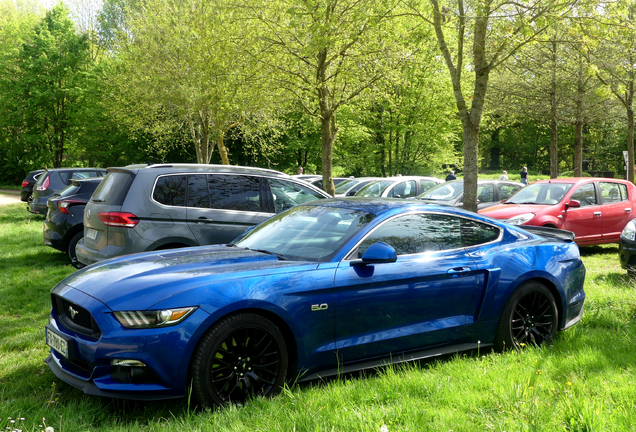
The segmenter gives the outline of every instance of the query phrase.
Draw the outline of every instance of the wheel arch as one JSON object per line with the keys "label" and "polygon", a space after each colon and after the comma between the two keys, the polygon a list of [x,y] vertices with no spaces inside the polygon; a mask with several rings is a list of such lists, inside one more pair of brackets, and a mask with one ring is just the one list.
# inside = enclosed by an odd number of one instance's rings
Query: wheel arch
{"label": "wheel arch", "polygon": [[298,347],[294,333],[289,325],[281,316],[270,310],[253,307],[247,307],[230,311],[211,321],[201,333],[191,350],[188,363],[187,383],[191,383],[192,363],[194,354],[203,340],[205,334],[219,322],[237,315],[248,313],[260,316],[272,322],[280,331],[287,345],[287,349],[289,357],[288,362],[288,379],[296,377],[298,358]]}

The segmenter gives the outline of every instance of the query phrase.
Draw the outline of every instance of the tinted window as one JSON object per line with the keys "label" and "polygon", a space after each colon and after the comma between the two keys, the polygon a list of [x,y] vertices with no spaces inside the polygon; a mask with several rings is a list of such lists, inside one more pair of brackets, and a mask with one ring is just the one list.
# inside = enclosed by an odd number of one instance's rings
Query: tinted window
{"label": "tinted window", "polygon": [[359,245],[357,253],[358,258],[362,257],[367,248],[377,242],[382,241],[392,246],[398,255],[405,255],[446,250],[486,243],[497,239],[500,232],[498,228],[470,220],[446,215],[432,214],[414,214],[391,219],[376,229]]}
{"label": "tinted window", "polygon": [[627,199],[625,191],[625,198],[622,197],[620,186],[625,186],[618,183],[608,182],[598,182],[601,194],[603,203],[606,204],[615,203],[623,201]]}
{"label": "tinted window", "polygon": [[582,208],[583,207],[593,205],[597,205],[597,201],[596,196],[594,185],[593,183],[589,183],[581,186],[571,195],[570,199],[579,201]]}
{"label": "tinted window", "polygon": [[99,202],[111,205],[122,205],[127,194],[134,177],[130,172],[109,172],[94,192],[91,198],[91,202]]}
{"label": "tinted window", "polygon": [[184,207],[186,204],[186,175],[170,175],[166,176],[158,177],[153,194],[153,199],[159,203],[171,206],[179,206]]}
{"label": "tinted window", "polygon": [[262,212],[261,184],[259,178],[247,176],[233,175],[208,175],[208,186],[210,198],[210,207],[216,209],[243,211]]}
{"label": "tinted window", "polygon": [[209,208],[210,204],[208,190],[208,183],[206,175],[189,175],[188,178],[188,198],[187,196],[188,207]]}
{"label": "tinted window", "polygon": [[462,247],[469,247],[494,241],[500,236],[500,229],[496,227],[471,220],[465,219],[460,219],[461,235],[461,241]]}
{"label": "tinted window", "polygon": [[499,195],[499,200],[507,199],[509,197],[515,192],[521,188],[521,186],[512,185],[506,184],[498,184],[497,187],[498,187]]}
{"label": "tinted window", "polygon": [[293,206],[315,200],[325,198],[320,193],[295,183],[283,180],[270,179],[269,181],[275,205],[275,209],[277,213]]}

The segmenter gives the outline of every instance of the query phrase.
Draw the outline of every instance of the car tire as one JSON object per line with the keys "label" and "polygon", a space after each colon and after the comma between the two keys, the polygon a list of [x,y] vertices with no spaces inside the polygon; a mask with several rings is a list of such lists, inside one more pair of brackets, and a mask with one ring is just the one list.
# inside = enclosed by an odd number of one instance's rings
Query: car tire
{"label": "car tire", "polygon": [[269,320],[259,315],[248,313],[243,313],[223,319],[206,332],[195,351],[191,365],[191,373],[193,394],[199,402],[209,407],[224,405],[230,403],[242,403],[254,396],[270,396],[276,394],[285,381],[288,367],[288,354],[285,339],[277,327]]}
{"label": "car tire", "polygon": [[558,309],[553,295],[545,285],[535,281],[529,281],[518,287],[512,294],[504,306],[499,322],[495,339],[495,347],[499,352],[511,347],[518,349],[531,345],[538,346],[552,339],[558,330]]}
{"label": "car tire", "polygon": [[75,251],[77,243],[83,238],[84,234],[82,229],[81,231],[77,232],[71,239],[68,245],[67,249],[67,253],[72,263],[73,262],[77,259],[76,251]]}

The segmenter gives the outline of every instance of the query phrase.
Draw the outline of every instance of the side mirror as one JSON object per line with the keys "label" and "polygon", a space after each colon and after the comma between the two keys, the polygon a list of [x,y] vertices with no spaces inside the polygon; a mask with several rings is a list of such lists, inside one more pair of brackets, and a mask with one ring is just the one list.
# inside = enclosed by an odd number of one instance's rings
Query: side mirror
{"label": "side mirror", "polygon": [[570,202],[565,204],[565,207],[566,209],[571,208],[578,208],[581,206],[580,201],[576,200],[570,200]]}
{"label": "side mirror", "polygon": [[397,261],[397,255],[395,249],[389,245],[383,242],[377,242],[368,248],[363,255],[361,259],[350,262],[350,266],[364,266],[370,264],[391,263]]}

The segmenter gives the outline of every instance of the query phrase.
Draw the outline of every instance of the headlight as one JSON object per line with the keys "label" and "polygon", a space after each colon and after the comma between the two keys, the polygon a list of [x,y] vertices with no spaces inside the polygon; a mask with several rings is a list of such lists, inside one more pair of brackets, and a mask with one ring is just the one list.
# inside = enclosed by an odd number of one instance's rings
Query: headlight
{"label": "headlight", "polygon": [[621,234],[621,238],[630,241],[635,241],[636,235],[636,225],[633,220],[627,223],[627,224],[624,228]]}
{"label": "headlight", "polygon": [[521,225],[529,221],[534,218],[535,214],[533,213],[527,213],[523,214],[517,215],[505,221],[506,222],[510,224],[517,225]]}
{"label": "headlight", "polygon": [[114,312],[115,318],[126,328],[154,328],[174,325],[182,321],[194,311],[197,307],[173,309],[151,311],[126,311]]}

